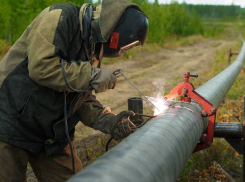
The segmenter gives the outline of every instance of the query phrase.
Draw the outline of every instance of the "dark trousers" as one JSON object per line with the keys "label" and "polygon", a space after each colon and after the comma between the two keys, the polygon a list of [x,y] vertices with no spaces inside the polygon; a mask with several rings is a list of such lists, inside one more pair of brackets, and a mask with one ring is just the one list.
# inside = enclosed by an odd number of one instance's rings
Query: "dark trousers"
{"label": "dark trousers", "polygon": [[[27,166],[28,162],[29,162],[39,182],[63,182],[70,178],[73,174],[72,169],[72,163],[69,145],[67,145],[61,153],[53,156],[47,156],[45,151],[37,155],[31,153],[25,150],[20,148],[4,142],[0,140],[0,182],[24,182],[26,179],[26,174]],[[74,156],[76,173],[82,170],[82,165],[80,160],[77,156],[73,141],[72,143]]]}

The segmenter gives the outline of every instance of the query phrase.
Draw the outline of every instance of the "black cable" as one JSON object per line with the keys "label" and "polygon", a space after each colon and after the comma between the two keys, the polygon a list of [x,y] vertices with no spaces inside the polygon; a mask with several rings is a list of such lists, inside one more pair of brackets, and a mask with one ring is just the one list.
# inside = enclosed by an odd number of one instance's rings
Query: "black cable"
{"label": "black cable", "polygon": [[[73,172],[75,175],[75,167],[74,158],[72,146],[70,139],[67,120],[67,116],[66,101],[66,93],[64,90],[64,112],[65,126],[65,130],[67,138],[70,148],[71,155],[72,159],[72,166]],[[64,65],[64,61],[65,60],[61,59],[62,69],[63,77],[67,86],[69,87],[69,89],[75,92],[85,92],[93,90],[91,89],[78,90],[71,87],[68,82],[67,79],[65,72]]]}
{"label": "black cable", "polygon": [[71,87],[68,82],[67,79],[64,67],[64,61],[65,60],[61,59],[62,69],[63,77],[66,83],[66,84],[69,88],[71,90],[75,92],[85,92],[93,90],[92,89],[88,89],[78,90],[74,88]]}
{"label": "black cable", "polygon": [[136,113],[135,112],[135,116],[139,116],[148,117],[150,118],[144,121],[139,125],[135,128],[136,127],[132,127],[132,129],[136,129],[141,127],[147,122],[153,118],[157,117],[155,116],[147,115]]}
{"label": "black cable", "polygon": [[133,126],[132,129],[141,128],[145,123],[146,125],[146,121],[147,122],[153,118],[155,117],[152,117],[144,121],[139,125],[135,128]]}
{"label": "black cable", "polygon": [[108,140],[106,144],[106,149],[105,147],[107,153],[109,146],[110,143],[114,138],[112,135],[109,140]]}
{"label": "black cable", "polygon": [[65,125],[65,129],[66,135],[70,148],[71,155],[72,159],[72,166],[73,172],[75,175],[75,167],[74,158],[72,146],[70,139],[68,127],[67,115],[66,102],[66,93],[64,90],[64,113]]}
{"label": "black cable", "polygon": [[153,118],[157,116],[146,115],[144,114],[135,113],[135,116],[140,116]]}

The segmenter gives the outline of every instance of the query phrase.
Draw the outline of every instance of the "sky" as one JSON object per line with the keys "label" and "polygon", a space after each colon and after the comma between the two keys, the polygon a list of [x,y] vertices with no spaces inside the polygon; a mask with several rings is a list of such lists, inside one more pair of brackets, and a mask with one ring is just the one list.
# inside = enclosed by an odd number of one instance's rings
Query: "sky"
{"label": "sky", "polygon": [[[245,7],[245,0],[185,0],[186,3],[191,4],[208,4],[223,5],[231,5],[233,3],[235,5],[240,5],[241,7]],[[171,2],[171,0],[158,0],[160,4],[161,3],[165,3],[163,4]],[[182,0],[178,0],[179,3],[181,3],[184,1]]]}

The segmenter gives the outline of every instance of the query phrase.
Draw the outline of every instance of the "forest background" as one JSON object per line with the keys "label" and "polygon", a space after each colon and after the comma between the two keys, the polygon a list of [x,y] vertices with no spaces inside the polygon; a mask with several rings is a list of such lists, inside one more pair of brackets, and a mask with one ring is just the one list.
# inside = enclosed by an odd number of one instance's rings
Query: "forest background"
{"label": "forest background", "polygon": [[[157,0],[153,3],[149,3],[148,0],[131,0],[135,3],[139,4],[148,16],[150,24],[150,29],[148,37],[148,42],[153,43],[158,43],[162,44],[166,38],[171,36],[178,37],[200,34],[206,37],[216,35],[222,31],[222,27],[216,26],[215,22],[220,21],[224,22],[228,21],[232,21],[245,16],[245,10],[239,6],[232,5],[230,6],[200,5],[196,5],[180,4],[176,1],[172,1],[172,3],[168,5],[159,4]],[[0,32],[1,46],[0,50],[3,54],[3,43],[12,44],[19,38],[22,33],[35,17],[45,8],[53,4],[67,2],[82,6],[83,3],[92,3],[92,0],[20,0],[17,1],[13,0],[0,0]],[[204,22],[210,22],[209,26],[203,26]]]}
{"label": "forest background", "polygon": [[[152,52],[162,48],[171,49],[175,47],[188,45],[209,39],[222,39],[229,36],[229,30],[243,33],[245,26],[245,9],[235,5],[226,6],[210,5],[201,5],[179,4],[176,0],[169,4],[159,4],[157,0],[151,3],[146,0],[130,0],[140,5],[147,15],[150,23],[149,34],[147,40],[148,46]],[[229,178],[220,172],[220,168],[215,167],[213,162],[215,161],[221,164],[222,168],[230,174],[232,178],[239,182],[242,178],[242,156],[238,155],[224,140],[217,139],[214,143],[214,147],[202,152],[192,155],[181,175],[178,181],[225,181]],[[21,35],[31,21],[45,8],[53,4],[67,2],[82,6],[83,3],[92,3],[91,0],[18,0],[0,0],[0,57],[4,55],[7,51]],[[219,110],[217,121],[234,122],[242,122],[242,108],[244,103],[242,98],[245,88],[244,84],[245,76],[245,71],[242,71],[227,97],[227,101]],[[226,61],[227,61],[226,52],[216,52],[215,62],[212,66],[212,71],[206,73],[207,78],[211,78],[227,66]],[[134,50],[129,52],[124,58],[131,59],[135,54]],[[239,49],[241,45],[239,41],[231,48]],[[98,157],[105,152],[101,149],[96,157]],[[195,82],[195,86],[201,85],[203,81]],[[180,78],[174,78],[173,82],[178,82]]]}

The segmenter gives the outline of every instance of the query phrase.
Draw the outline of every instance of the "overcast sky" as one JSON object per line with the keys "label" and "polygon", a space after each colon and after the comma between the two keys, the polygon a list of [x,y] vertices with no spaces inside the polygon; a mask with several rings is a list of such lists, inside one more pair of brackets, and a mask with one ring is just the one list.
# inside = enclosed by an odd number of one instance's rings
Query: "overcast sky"
{"label": "overcast sky", "polygon": [[[186,3],[191,4],[210,4],[225,5],[231,5],[232,3],[232,2],[236,5],[241,5],[239,6],[245,7],[245,0],[185,0]],[[168,3],[172,1],[170,0],[158,0],[160,4],[161,3]],[[182,0],[178,0],[179,3],[181,3],[184,1]]]}

